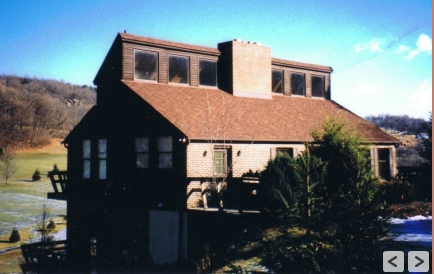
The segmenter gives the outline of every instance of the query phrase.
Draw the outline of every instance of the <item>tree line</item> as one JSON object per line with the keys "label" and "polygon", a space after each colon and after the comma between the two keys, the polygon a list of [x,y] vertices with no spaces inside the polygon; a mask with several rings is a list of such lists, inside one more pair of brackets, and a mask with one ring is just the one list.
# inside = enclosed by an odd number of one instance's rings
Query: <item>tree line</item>
{"label": "tree line", "polygon": [[21,77],[10,75],[0,75],[0,149],[5,150],[42,145],[48,142],[49,138],[55,137],[62,138],[77,124],[96,101],[96,93],[94,87],[84,85],[82,86],[75,85],[61,81]]}
{"label": "tree line", "polygon": [[410,133],[415,134],[422,132],[426,132],[425,128],[428,122],[423,119],[419,118],[412,118],[407,115],[396,115],[382,114],[377,116],[373,116],[373,115],[365,117],[365,119],[379,127],[382,128],[394,130],[401,132],[406,132]]}

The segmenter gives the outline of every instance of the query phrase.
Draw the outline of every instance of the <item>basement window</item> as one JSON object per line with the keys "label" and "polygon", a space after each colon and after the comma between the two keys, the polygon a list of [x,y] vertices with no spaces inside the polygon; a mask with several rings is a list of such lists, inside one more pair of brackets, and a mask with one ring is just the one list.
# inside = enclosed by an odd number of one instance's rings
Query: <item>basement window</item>
{"label": "basement window", "polygon": [[168,136],[169,137],[158,137],[157,143],[158,148],[159,158],[159,168],[172,168],[172,137]]}
{"label": "basement window", "polygon": [[169,55],[168,59],[169,63],[169,82],[174,83],[188,84],[189,70],[189,59],[188,57],[178,56]]}
{"label": "basement window", "polygon": [[324,77],[322,76],[312,76],[311,80],[312,90],[312,96],[315,97],[324,97]]}
{"label": "basement window", "polygon": [[299,95],[304,96],[305,94],[305,74],[301,73],[291,73],[291,95]]}
{"label": "basement window", "polygon": [[136,162],[136,167],[141,169],[148,168],[149,166],[149,138],[136,138],[135,141]]}
{"label": "basement window", "polygon": [[283,71],[281,70],[272,70],[272,92],[276,93],[280,93],[283,94]]}
{"label": "basement window", "polygon": [[91,173],[91,141],[89,140],[84,140],[83,143],[83,178],[86,179],[90,179]]}
{"label": "basement window", "polygon": [[204,60],[199,60],[199,85],[212,86],[217,86],[217,63],[216,61]]}
{"label": "basement window", "polygon": [[277,148],[276,150],[276,154],[279,155],[279,154],[281,155],[285,155],[290,157],[294,157],[294,149],[292,148]]}
{"label": "basement window", "polygon": [[147,80],[156,81],[159,79],[157,77],[158,73],[157,67],[158,61],[158,54],[154,52],[135,50],[134,55],[135,53],[134,73],[135,79]]}

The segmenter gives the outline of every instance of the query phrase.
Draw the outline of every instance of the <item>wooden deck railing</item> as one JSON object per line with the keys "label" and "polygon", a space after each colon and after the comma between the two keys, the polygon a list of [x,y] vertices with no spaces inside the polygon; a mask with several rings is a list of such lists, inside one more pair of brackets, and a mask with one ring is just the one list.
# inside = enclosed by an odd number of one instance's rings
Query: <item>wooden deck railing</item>
{"label": "wooden deck railing", "polygon": [[26,264],[22,264],[21,267],[24,273],[29,272],[43,272],[56,273],[63,269],[66,263],[66,241],[54,241],[50,242],[43,242],[28,244],[21,245],[22,254]]}
{"label": "wooden deck railing", "polygon": [[47,198],[50,199],[62,200],[66,200],[67,182],[67,171],[49,171],[48,173],[48,177],[50,178],[53,188],[54,192],[50,193],[47,193]]}

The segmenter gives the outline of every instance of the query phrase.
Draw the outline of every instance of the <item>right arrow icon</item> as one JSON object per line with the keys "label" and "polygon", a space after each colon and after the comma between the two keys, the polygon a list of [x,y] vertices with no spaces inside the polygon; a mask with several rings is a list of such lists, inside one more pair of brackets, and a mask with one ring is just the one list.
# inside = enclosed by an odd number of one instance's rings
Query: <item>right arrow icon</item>
{"label": "right arrow icon", "polygon": [[417,273],[429,272],[429,265],[430,255],[428,251],[409,251],[408,254],[408,271],[411,272],[419,272]]}
{"label": "right arrow icon", "polygon": [[420,262],[416,264],[415,267],[418,267],[424,263],[424,260],[423,260],[417,256],[415,256],[415,260],[416,259]]}

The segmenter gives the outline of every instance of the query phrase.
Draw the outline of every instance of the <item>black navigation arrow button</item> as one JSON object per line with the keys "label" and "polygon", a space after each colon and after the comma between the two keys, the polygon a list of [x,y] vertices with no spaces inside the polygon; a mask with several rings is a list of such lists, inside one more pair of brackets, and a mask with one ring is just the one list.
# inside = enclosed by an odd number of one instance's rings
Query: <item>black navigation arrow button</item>
{"label": "black navigation arrow button", "polygon": [[416,264],[415,267],[418,267],[424,263],[424,260],[423,260],[417,256],[414,257],[420,262]]}
{"label": "black navigation arrow button", "polygon": [[392,257],[389,261],[388,259],[388,263],[394,266],[394,267],[398,267],[397,266],[396,264],[391,261],[393,261],[398,258],[396,257],[398,256],[396,256]]}

